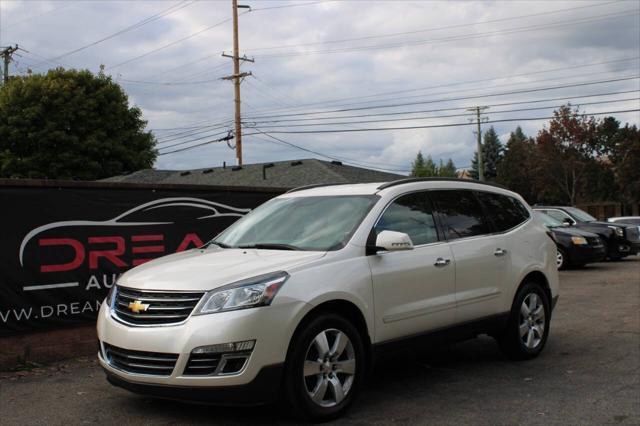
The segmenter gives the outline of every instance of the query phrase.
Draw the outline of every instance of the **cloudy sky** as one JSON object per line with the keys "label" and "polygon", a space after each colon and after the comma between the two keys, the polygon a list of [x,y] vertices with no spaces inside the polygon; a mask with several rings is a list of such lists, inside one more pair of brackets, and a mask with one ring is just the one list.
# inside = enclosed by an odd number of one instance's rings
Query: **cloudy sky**
{"label": "cloudy sky", "polygon": [[[640,118],[640,109],[640,1],[619,1],[281,1],[246,0],[239,19],[241,52],[256,61],[243,63],[242,70],[254,73],[242,83],[245,163],[313,157],[339,159],[366,167],[405,171],[419,149],[437,159],[452,158],[458,167],[467,167],[475,149],[475,138],[466,109],[479,105],[491,106],[483,112],[505,143],[514,126],[521,125],[527,135],[535,135],[558,105],[570,102],[588,113],[610,112],[623,123],[639,124]],[[233,84],[219,78],[232,72],[231,61],[220,54],[232,51],[231,0],[211,1],[33,1],[1,0],[0,45],[16,44],[23,48],[12,67],[11,73],[42,72],[57,65],[98,71],[101,64],[124,87],[133,105],[139,106],[160,143],[157,169],[189,169],[235,163],[235,152],[224,142],[203,144],[223,137],[233,124]]]}

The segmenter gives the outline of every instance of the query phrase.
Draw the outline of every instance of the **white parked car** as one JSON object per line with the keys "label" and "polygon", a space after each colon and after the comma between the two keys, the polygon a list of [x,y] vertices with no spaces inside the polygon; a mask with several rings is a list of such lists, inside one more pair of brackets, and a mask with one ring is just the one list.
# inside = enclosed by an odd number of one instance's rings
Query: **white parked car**
{"label": "white parked car", "polygon": [[130,270],[119,279],[100,309],[97,328],[100,345],[99,360],[111,383],[139,393],[161,397],[227,403],[266,403],[282,397],[297,412],[314,420],[326,420],[340,415],[354,400],[376,355],[400,342],[441,338],[464,339],[487,333],[495,337],[506,354],[515,359],[533,358],[541,352],[548,337],[551,313],[559,295],[555,243],[519,195],[492,185],[450,179],[408,179],[389,183],[321,186],[294,190],[273,199],[243,217],[204,247],[163,257]]}

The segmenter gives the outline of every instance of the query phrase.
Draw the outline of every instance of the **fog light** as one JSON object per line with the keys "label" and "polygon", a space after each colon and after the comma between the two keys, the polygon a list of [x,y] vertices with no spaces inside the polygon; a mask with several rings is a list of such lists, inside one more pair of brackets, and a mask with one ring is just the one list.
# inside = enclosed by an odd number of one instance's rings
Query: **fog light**
{"label": "fog light", "polygon": [[244,366],[248,357],[246,355],[241,357],[233,357],[225,358],[225,362],[222,368],[221,374],[231,374],[239,372]]}
{"label": "fog light", "polygon": [[219,353],[230,353],[235,352],[250,351],[254,348],[255,340],[247,340],[249,341],[234,342],[230,343],[218,344],[204,346],[198,347],[192,350],[192,354]]}

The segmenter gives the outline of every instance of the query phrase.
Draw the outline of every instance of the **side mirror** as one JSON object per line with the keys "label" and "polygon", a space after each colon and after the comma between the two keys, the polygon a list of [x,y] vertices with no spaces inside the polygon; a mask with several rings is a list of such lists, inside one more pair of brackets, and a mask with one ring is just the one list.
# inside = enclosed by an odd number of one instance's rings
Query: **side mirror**
{"label": "side mirror", "polygon": [[563,221],[563,225],[566,226],[571,226],[575,223],[569,218],[565,218]]}
{"label": "side mirror", "polygon": [[414,248],[410,237],[405,233],[385,230],[381,232],[377,235],[376,242],[376,248],[383,250],[390,251],[398,251],[411,250]]}

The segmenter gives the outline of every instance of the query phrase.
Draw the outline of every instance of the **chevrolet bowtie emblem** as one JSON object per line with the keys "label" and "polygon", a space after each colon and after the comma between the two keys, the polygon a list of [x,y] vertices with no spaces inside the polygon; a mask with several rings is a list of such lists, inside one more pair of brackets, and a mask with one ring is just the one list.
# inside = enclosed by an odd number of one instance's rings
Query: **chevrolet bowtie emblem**
{"label": "chevrolet bowtie emblem", "polygon": [[143,304],[140,300],[135,300],[134,302],[130,302],[128,306],[129,309],[134,313],[138,313],[146,311],[149,307],[151,305],[147,304]]}

